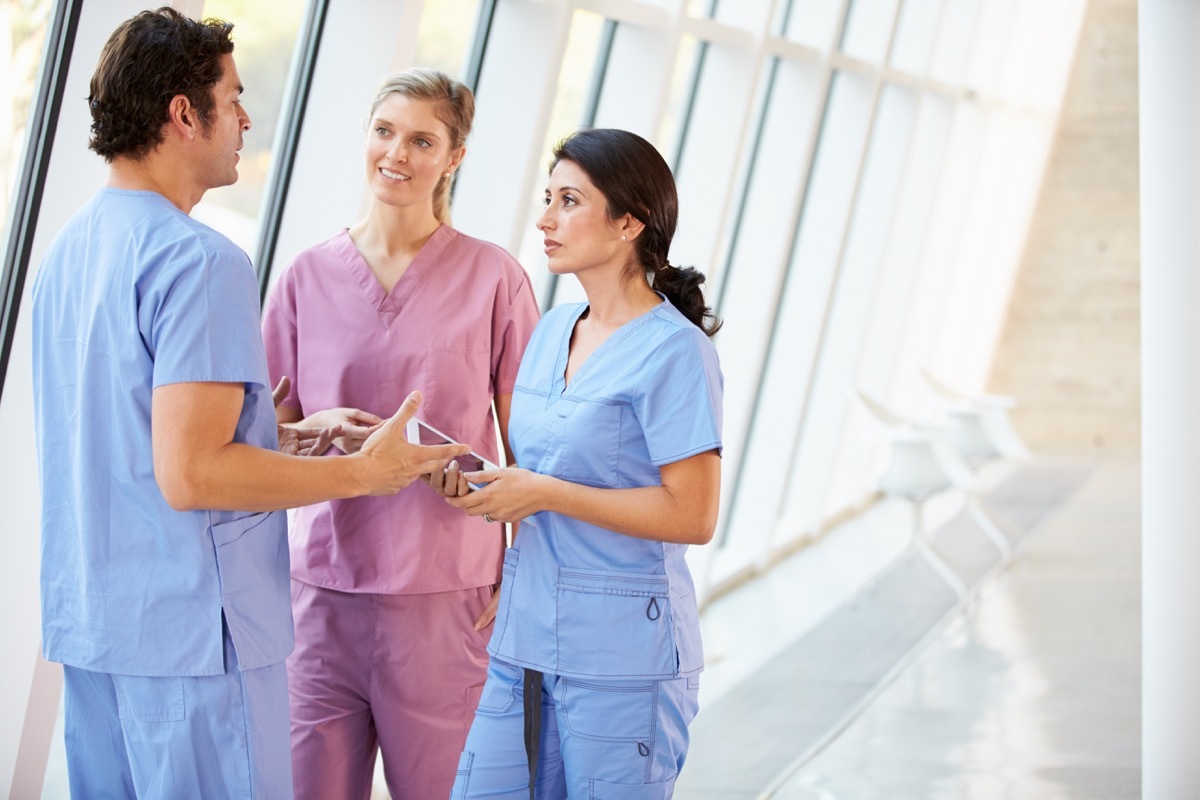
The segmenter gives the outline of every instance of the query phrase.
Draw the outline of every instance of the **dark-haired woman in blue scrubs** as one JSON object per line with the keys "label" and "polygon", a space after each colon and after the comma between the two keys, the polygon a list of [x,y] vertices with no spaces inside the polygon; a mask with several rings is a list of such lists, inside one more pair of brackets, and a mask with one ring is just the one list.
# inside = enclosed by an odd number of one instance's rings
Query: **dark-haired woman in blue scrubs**
{"label": "dark-haired woman in blue scrubs", "polygon": [[483,488],[446,501],[491,521],[523,521],[518,539],[505,555],[500,605],[491,642],[489,674],[460,764],[452,797],[669,798],[688,751],[688,726],[697,711],[698,676],[703,666],[696,598],[685,555],[688,546],[708,543],[716,525],[720,487],[722,376],[710,337],[719,326],[701,294],[702,274],[668,265],[667,252],[677,224],[677,198],[672,173],[652,145],[634,134],[613,129],[576,132],[556,148],[540,228],[552,273],[576,275],[587,293],[587,302],[553,309],[539,322],[522,360],[514,391],[509,432],[518,467],[465,475]]}

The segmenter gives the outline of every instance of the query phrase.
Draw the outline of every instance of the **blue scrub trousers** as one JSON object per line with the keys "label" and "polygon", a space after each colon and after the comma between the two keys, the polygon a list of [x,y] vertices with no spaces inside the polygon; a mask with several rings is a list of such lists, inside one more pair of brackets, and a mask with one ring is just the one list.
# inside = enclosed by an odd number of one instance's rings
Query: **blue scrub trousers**
{"label": "blue scrub trousers", "polygon": [[197,677],[150,677],[117,675],[64,666],[65,736],[71,797],[81,798],[292,798],[292,774],[289,745],[288,697],[284,662],[240,673],[232,641],[225,630],[225,675]]}
{"label": "blue scrub trousers", "polygon": [[[535,796],[540,800],[659,800],[670,798],[688,749],[688,726],[698,710],[698,676],[666,680],[633,680],[581,679],[545,674],[542,693],[542,724]],[[451,800],[471,798],[507,798],[527,800],[529,776],[524,740],[523,669],[492,657],[480,702],[460,761]]]}

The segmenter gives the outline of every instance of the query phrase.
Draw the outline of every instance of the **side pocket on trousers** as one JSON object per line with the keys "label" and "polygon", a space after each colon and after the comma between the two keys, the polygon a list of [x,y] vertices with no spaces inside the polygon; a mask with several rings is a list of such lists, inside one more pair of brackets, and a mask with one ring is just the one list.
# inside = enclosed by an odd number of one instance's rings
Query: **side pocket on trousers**
{"label": "side pocket on trousers", "polygon": [[667,800],[673,796],[676,778],[672,777],[666,781],[636,785],[614,783],[597,779],[590,780],[590,787],[589,800]]}
{"label": "side pocket on trousers", "polygon": [[455,782],[451,791],[450,800],[464,800],[468,795],[471,773],[474,757],[473,752],[465,751],[461,755],[456,774]]}

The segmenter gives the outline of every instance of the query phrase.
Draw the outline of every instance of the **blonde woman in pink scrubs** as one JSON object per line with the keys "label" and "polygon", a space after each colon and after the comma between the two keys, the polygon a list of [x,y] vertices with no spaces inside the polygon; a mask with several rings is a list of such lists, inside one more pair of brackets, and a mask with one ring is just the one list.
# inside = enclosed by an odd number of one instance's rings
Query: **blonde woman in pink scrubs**
{"label": "blonde woman in pink scrubs", "polygon": [[[421,418],[495,462],[498,458],[493,402],[501,431],[506,431],[515,375],[539,313],[524,269],[501,247],[463,235],[449,225],[448,193],[452,175],[461,163],[475,105],[469,89],[439,72],[410,69],[384,82],[371,108],[366,141],[366,175],[373,197],[365,219],[298,255],[278,280],[264,312],[263,329],[271,375],[292,377],[292,391],[277,409],[280,424],[340,425],[345,432],[326,456],[356,452],[376,424],[393,413],[412,388],[424,392]],[[504,544],[502,528],[449,507],[435,489],[419,481],[393,497],[333,501],[299,509],[290,537],[296,650],[288,660],[294,783],[297,798],[369,798],[377,749],[381,751],[388,788],[394,800],[447,797],[486,674],[488,645]]]}

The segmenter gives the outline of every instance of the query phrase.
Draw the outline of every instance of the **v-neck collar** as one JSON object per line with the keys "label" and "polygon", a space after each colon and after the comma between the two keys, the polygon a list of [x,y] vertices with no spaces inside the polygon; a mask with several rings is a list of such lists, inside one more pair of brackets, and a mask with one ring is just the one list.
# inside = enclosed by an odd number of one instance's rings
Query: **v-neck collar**
{"label": "v-neck collar", "polygon": [[424,280],[433,270],[445,249],[454,239],[456,231],[443,223],[423,245],[390,293],[385,291],[346,229],[337,242],[337,248],[352,276],[363,292],[367,301],[376,312],[382,325],[387,329],[391,326]]}
{"label": "v-neck collar", "polygon": [[570,353],[570,341],[579,319],[591,304],[581,303],[571,316],[565,328],[559,347],[559,355],[554,372],[554,397],[564,396],[577,386],[581,378],[592,369],[593,365],[603,360],[607,353],[617,347],[655,314],[667,300],[660,292],[661,302],[642,314],[627,321],[611,333],[582,363],[568,384],[565,375]]}

